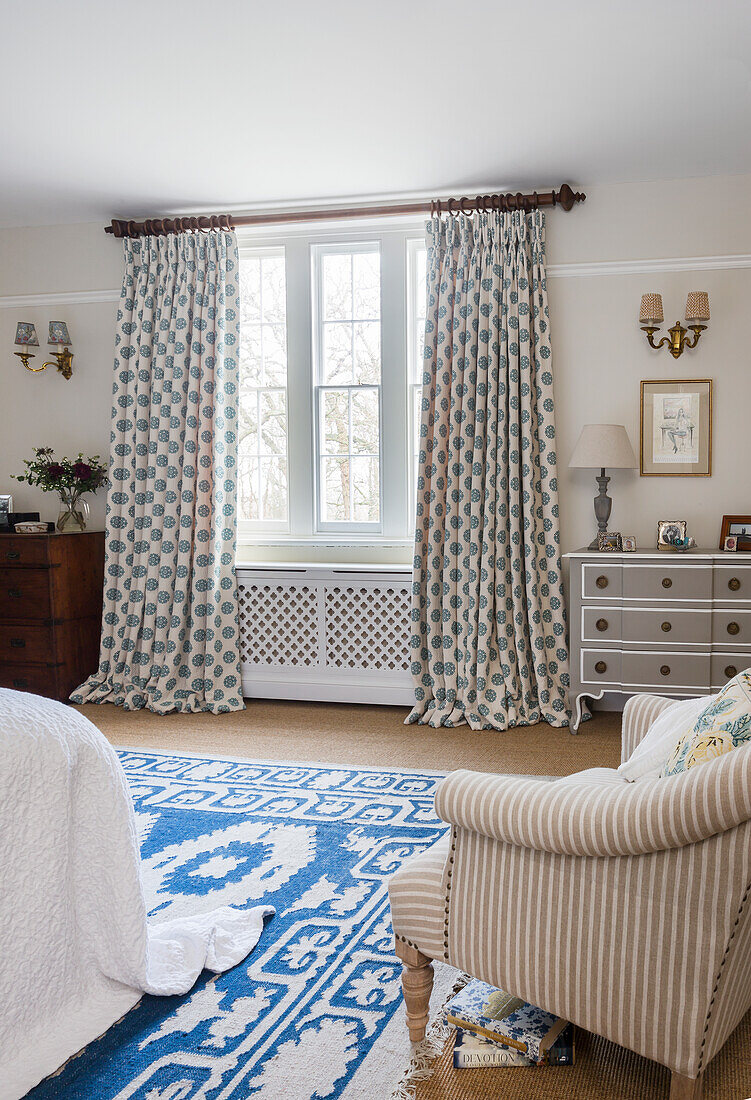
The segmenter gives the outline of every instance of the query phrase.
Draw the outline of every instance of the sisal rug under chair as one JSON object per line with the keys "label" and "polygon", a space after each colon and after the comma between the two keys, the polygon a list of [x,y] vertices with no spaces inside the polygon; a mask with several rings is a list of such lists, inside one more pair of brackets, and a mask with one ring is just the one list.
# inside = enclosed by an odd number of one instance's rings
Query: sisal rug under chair
{"label": "sisal rug under chair", "polygon": [[[670,1088],[670,1074],[664,1067],[590,1033],[576,1029],[576,1064],[569,1068],[547,1068],[453,1069],[453,1034],[446,1042],[442,1052],[433,1064],[433,1073],[429,1078],[416,1083],[414,1100],[633,1100],[667,1100]],[[706,1071],[704,1100],[745,1100],[751,1096],[751,1014],[749,1012]]]}

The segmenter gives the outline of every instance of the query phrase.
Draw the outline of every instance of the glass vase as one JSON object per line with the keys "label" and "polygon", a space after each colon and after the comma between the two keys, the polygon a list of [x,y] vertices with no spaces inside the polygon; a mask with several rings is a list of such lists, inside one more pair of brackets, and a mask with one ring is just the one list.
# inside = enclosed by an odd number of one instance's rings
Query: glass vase
{"label": "glass vase", "polygon": [[74,491],[60,493],[61,501],[61,506],[56,525],[58,531],[66,533],[80,533],[86,529],[90,514],[90,508],[87,500]]}

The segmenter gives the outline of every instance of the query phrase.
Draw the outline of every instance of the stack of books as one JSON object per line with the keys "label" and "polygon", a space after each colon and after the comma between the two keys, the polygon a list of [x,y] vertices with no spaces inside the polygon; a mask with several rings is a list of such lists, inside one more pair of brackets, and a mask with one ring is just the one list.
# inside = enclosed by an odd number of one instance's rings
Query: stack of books
{"label": "stack of books", "polygon": [[488,984],[475,980],[463,988],[447,1005],[447,1020],[457,1028],[453,1056],[455,1068],[470,1068],[522,1066],[569,1066],[574,1064],[574,1025],[558,1017]]}

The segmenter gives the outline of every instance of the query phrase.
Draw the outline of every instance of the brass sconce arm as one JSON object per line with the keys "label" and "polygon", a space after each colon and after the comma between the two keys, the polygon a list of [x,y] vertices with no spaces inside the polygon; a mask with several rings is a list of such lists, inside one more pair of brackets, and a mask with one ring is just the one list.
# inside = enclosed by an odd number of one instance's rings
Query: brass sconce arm
{"label": "brass sconce arm", "polygon": [[[686,348],[693,348],[697,345],[702,332],[706,329],[706,325],[698,324],[690,325],[686,329],[677,321],[668,331],[669,335],[664,337],[658,342],[654,342],[654,333],[658,331],[658,326],[642,326],[642,330],[647,334],[648,343],[653,349],[657,350],[666,345],[668,346],[672,356],[677,359]],[[688,336],[688,329],[694,333],[693,339]]]}
{"label": "brass sconce arm", "polygon": [[56,366],[58,370],[67,381],[72,377],[72,363],[73,355],[68,348],[64,348],[61,352],[57,353],[53,352],[54,360],[48,361],[37,367],[30,366],[29,360],[35,357],[34,353],[24,352],[14,352],[21,360],[26,369],[33,372],[40,372],[51,366]]}

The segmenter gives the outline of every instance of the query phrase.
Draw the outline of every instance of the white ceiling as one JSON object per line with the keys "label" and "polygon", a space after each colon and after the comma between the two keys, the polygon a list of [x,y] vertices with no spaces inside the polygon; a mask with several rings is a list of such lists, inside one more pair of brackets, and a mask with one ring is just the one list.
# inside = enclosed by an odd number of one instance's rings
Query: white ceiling
{"label": "white ceiling", "polygon": [[4,11],[0,73],[0,225],[43,224],[250,207],[256,204],[408,193],[476,193],[477,189],[543,187],[567,181],[581,188],[603,182],[751,172],[751,2],[747,0],[456,0],[199,0],[34,0],[1,0]]}

